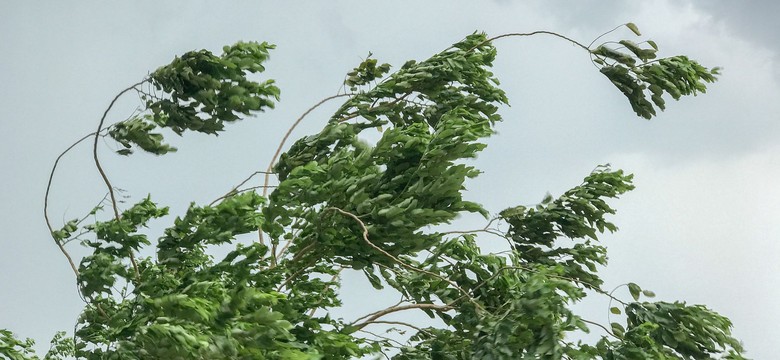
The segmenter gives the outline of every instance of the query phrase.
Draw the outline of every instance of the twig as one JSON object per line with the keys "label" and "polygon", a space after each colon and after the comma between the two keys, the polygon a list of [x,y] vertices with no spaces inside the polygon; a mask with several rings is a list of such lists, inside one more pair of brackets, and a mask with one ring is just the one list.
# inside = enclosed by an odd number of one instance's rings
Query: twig
{"label": "twig", "polygon": [[579,319],[584,322],[589,324],[594,325],[602,329],[608,334],[615,338],[619,339],[621,339],[617,336],[604,326],[603,325],[596,322],[587,320],[582,318]]}
{"label": "twig", "polygon": [[396,344],[400,347],[404,346],[404,344],[399,341],[386,336],[380,335],[373,332],[362,329],[358,330],[358,331],[366,333],[380,339],[384,340],[388,342],[392,342]]}
{"label": "twig", "polygon": [[621,24],[610,30],[600,35],[593,40],[588,46],[588,48],[589,48],[599,39],[613,32],[622,27],[628,25],[626,24]]}
{"label": "twig", "polygon": [[[209,206],[212,206],[219,201],[237,193],[238,189],[245,184],[250,180],[256,175],[261,174],[266,174],[266,171],[255,171],[250,175],[238,184],[234,186],[231,190],[209,203]],[[261,188],[261,186],[256,187],[252,187],[240,191],[247,191],[253,189]],[[271,187],[273,186],[268,186]]]}
{"label": "twig", "polygon": [[313,265],[313,263],[311,263],[304,266],[303,266],[298,270],[292,274],[281,284],[277,287],[276,291],[279,292],[286,286],[294,279],[299,275],[305,271],[308,266]]}
{"label": "twig", "polygon": [[[315,306],[313,306],[308,315],[311,319],[313,317],[322,301],[321,299]],[[344,269],[345,268],[341,267],[336,274],[333,275],[330,281],[330,283],[332,283],[336,281],[340,274]],[[328,284],[325,288],[321,293],[324,295],[324,293],[328,291],[330,288],[331,284]]]}
{"label": "twig", "polygon": [[[404,326],[411,328],[419,332],[424,332],[422,333],[430,334],[430,332],[429,331],[419,327],[406,322],[398,321],[376,320],[374,320],[369,323],[365,325],[376,324],[401,325]],[[360,331],[364,331],[366,330],[362,330]]]}

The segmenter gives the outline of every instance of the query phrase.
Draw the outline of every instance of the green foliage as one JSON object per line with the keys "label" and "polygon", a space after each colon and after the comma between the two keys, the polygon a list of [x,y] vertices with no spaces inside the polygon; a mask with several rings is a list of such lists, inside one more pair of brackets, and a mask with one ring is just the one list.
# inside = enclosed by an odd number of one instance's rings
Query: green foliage
{"label": "green foliage", "polygon": [[[147,197],[112,218],[85,225],[75,219],[51,234],[59,246],[76,239],[93,252],[82,259],[77,274],[80,294],[86,303],[71,340],[58,333],[46,360],[71,355],[87,359],[346,359],[382,354],[392,359],[741,359],[742,346],[730,334],[731,322],[701,305],[639,301],[654,294],[631,282],[626,285],[633,301],[623,301],[602,289],[598,269],[607,263],[606,248],[598,243],[598,234],[618,229],[606,218],[616,212],[607,202],[633,189],[632,176],[605,166],[598,167],[580,184],[556,198],[548,194],[539,205],[510,207],[494,216],[479,204],[464,199],[465,182],[481,172],[463,161],[477,157],[500,118],[498,107],[509,102],[490,69],[497,51],[485,35],[476,33],[424,61],[410,61],[388,76],[389,66],[369,57],[348,74],[344,84],[352,92],[319,133],[297,140],[272,168],[280,182],[267,197],[249,189],[235,189],[209,206],[194,204],[154,241],[142,231],[152,219],[167,217],[168,211]],[[144,113],[110,127],[108,134],[124,145],[121,154],[129,154],[133,145],[156,155],[174,151],[155,130],[166,127],[181,135],[187,129],[211,134],[223,130],[223,124],[272,106],[279,93],[270,80],[259,84],[245,77],[262,70],[270,44],[238,43],[218,57],[205,50],[188,53],[153,72],[146,81],[163,95],[150,94],[137,89],[146,103]],[[654,104],[663,109],[659,88],[676,98],[701,91],[714,73],[683,57],[655,60],[656,44],[647,50],[630,41],[621,41],[630,54],[602,46],[590,51],[603,72],[625,93],[639,115],[650,118],[655,113],[644,92],[650,90]],[[332,318],[329,311],[342,305],[339,293],[342,271],[360,271],[374,288],[400,295],[399,304],[350,320]],[[576,315],[570,307],[590,293],[611,297],[618,305],[608,310],[626,321],[602,325]],[[20,341],[6,330],[0,331],[0,355],[13,359],[34,359],[31,341]],[[489,221],[485,228],[472,231],[435,231],[437,225],[450,224],[464,213],[479,213]],[[425,328],[407,322],[382,320],[387,315],[417,309],[445,325]],[[489,236],[508,242],[505,253],[486,253],[476,240]],[[577,332],[589,332],[595,324],[604,335],[595,344],[572,343]],[[391,325],[396,332],[412,332],[401,341],[368,331],[377,325]],[[373,129],[382,133],[378,141],[368,144],[364,131]],[[260,241],[246,242],[246,236],[259,231]],[[154,250],[156,257],[138,257],[145,250]]]}
{"label": "green foliage", "polygon": [[[239,120],[242,116],[273,107],[272,99],[278,100],[280,93],[273,80],[258,83],[247,78],[247,74],[264,72],[263,62],[268,59],[268,50],[275,47],[267,43],[240,42],[232,46],[224,46],[222,56],[215,56],[208,50],[192,51],[174,59],[172,63],[158,69],[142,82],[135,86],[150,113],[134,117],[116,124],[109,130],[109,135],[124,147],[117,153],[125,155],[132,153],[131,146],[135,145],[148,152],[159,155],[177,150],[163,142],[163,135],[151,132],[159,128],[168,128],[180,135],[187,130],[211,134],[216,134],[224,130],[224,123]],[[155,90],[151,93],[144,92],[137,87],[147,82]]]}
{"label": "green foliage", "polygon": [[[706,83],[713,83],[719,73],[719,68],[708,69],[685,56],[676,56],[656,60],[657,44],[651,40],[645,41],[649,46],[644,48],[629,40],[622,40],[616,43],[621,46],[613,48],[608,44],[601,45],[591,51],[594,63],[600,67],[600,71],[628,98],[633,110],[640,116],[649,119],[656,115],[656,107],[665,111],[665,101],[662,96],[665,92],[677,101],[683,96],[706,92]],[[639,29],[632,23],[627,23],[627,27],[640,37]]]}
{"label": "green foliage", "polygon": [[[31,339],[27,339],[23,341],[19,340],[9,330],[0,329],[0,355],[3,359],[14,360],[39,360],[40,358],[34,355],[33,347],[36,343]],[[67,338],[65,332],[57,332],[52,339],[50,349],[42,360],[63,360],[69,358],[74,352],[74,344],[72,338]]]}

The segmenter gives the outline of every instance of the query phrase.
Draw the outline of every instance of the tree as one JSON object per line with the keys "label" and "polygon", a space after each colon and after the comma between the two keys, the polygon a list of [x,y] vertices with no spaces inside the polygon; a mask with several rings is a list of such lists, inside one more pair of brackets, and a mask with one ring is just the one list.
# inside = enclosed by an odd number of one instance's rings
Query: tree
{"label": "tree", "polygon": [[[606,217],[615,212],[607,202],[633,189],[632,175],[600,165],[577,186],[556,198],[548,196],[538,205],[513,207],[494,213],[463,197],[464,182],[480,173],[462,160],[475,157],[501,118],[497,106],[509,102],[490,69],[497,52],[492,43],[501,38],[548,34],[575,44],[625,96],[637,115],[649,119],[665,107],[664,93],[675,99],[704,91],[719,73],[683,56],[656,59],[657,45],[649,40],[640,44],[627,40],[587,46],[559,34],[540,31],[492,37],[476,32],[423,62],[408,61],[395,72],[370,56],[347,74],[342,92],[322,100],[296,120],[291,130],[316,107],[335,98],[345,100],[319,133],[299,139],[283,154],[287,132],[267,170],[256,172],[210,205],[194,204],[153,242],[142,230],[151,219],[166,217],[169,210],[148,198],[120,210],[114,187],[98,159],[98,140],[108,136],[122,145],[121,156],[140,150],[160,155],[177,150],[166,143],[161,130],[218,134],[225,125],[274,106],[280,92],[271,79],[259,83],[248,76],[262,72],[272,44],[244,42],[225,47],[219,56],[205,50],[186,53],[116,95],[95,131],[77,142],[92,140],[94,162],[106,186],[107,196],[86,216],[55,228],[45,213],[54,241],[71,264],[85,307],[70,339],[59,332],[46,359],[58,359],[73,355],[88,359],[347,359],[374,355],[397,359],[692,359],[743,359],[741,344],[730,335],[731,321],[701,305],[646,301],[655,295],[633,283],[624,284],[632,299],[623,299],[604,289],[597,268],[607,264],[606,248],[598,243],[598,234],[618,229]],[[401,299],[396,305],[351,319],[333,319],[327,310],[341,306],[338,293],[342,271],[361,271],[375,289],[396,292]],[[580,317],[569,308],[589,294],[610,297],[615,321],[604,325]],[[144,103],[145,111],[106,127],[105,119],[118,97],[135,92]],[[11,359],[33,359],[32,340],[20,341],[8,330],[0,330],[0,354]],[[484,215],[486,226],[476,230],[442,231],[433,226],[453,223],[462,212]],[[444,325],[436,327],[386,319],[386,315],[421,310]],[[478,247],[478,235],[506,241],[506,252],[488,253]],[[65,246],[75,242],[92,250],[76,265]],[[603,334],[595,344],[572,340],[578,333],[593,330]],[[381,326],[412,333],[410,337],[390,337],[370,331]],[[361,134],[373,128],[382,134],[372,145]],[[244,186],[261,173],[265,177],[261,186]],[[215,257],[213,248],[227,249],[227,256]],[[624,25],[640,37],[634,23]],[[138,255],[153,248],[154,257]],[[246,242],[246,234],[258,234]]]}

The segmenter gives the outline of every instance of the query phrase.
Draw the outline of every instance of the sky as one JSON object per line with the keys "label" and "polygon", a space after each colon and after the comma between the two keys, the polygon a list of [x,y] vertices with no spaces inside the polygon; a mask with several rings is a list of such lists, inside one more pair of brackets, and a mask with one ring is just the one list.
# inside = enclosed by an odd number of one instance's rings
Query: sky
{"label": "sky", "polygon": [[[281,135],[302,112],[321,99],[338,92],[345,74],[369,53],[397,68],[408,59],[424,59],[477,30],[491,35],[538,30],[553,30],[585,43],[620,24],[634,21],[647,39],[657,41],[662,56],[687,55],[707,66],[723,66],[723,77],[703,95],[667,102],[667,110],[650,122],[636,117],[625,99],[573,45],[550,37],[500,39],[495,70],[512,105],[501,110],[505,120],[475,163],[485,174],[470,182],[466,197],[481,202],[491,211],[540,201],[547,191],[556,196],[578,183],[597,165],[606,163],[634,174],[637,189],[612,203],[619,213],[612,218],[621,231],[602,238],[610,253],[610,264],[603,272],[607,288],[632,281],[654,291],[661,300],[704,304],[729,317],[752,359],[771,359],[778,336],[780,284],[780,186],[780,82],[779,3],[767,1],[523,1],[360,1],[302,2],[238,1],[221,3],[196,1],[0,2],[0,203],[0,326],[45,345],[56,330],[71,330],[82,306],[68,263],[52,242],[42,216],[44,190],[55,157],[77,139],[93,131],[103,111],[115,94],[181,53],[201,48],[219,52],[222,46],[239,41],[266,41],[276,44],[264,76],[276,79],[283,95],[276,109],[233,125],[217,138],[189,134],[185,138],[168,137],[180,152],[162,157],[140,154],[128,158],[112,155],[117,144],[101,143],[101,158],[111,179],[133,201],[150,194],[177,215],[192,201],[208,204],[253,171],[265,168]],[[91,159],[90,148],[83,144],[64,158],[53,182],[50,213],[56,226],[84,214],[104,196],[103,185]],[[315,111],[293,134],[296,138],[318,130],[336,104]],[[360,301],[359,278],[346,278],[345,301],[363,309],[378,309],[377,304]],[[130,97],[120,100],[108,121],[119,121],[130,115],[139,102]],[[606,323],[607,303],[596,299],[577,308]],[[635,39],[626,28],[610,34],[608,40]],[[73,255],[85,255],[74,247]]]}

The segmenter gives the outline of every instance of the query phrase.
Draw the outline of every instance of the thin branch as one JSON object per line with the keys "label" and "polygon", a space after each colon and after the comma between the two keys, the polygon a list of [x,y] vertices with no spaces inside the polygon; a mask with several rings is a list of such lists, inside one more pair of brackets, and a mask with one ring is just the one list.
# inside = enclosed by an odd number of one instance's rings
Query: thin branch
{"label": "thin branch", "polygon": [[[333,99],[347,96],[351,96],[351,94],[337,94],[325,98],[320,101],[311,107],[307,110],[292,124],[283,137],[278,146],[269,164],[265,173],[264,186],[267,186],[270,179],[270,175],[277,160],[280,155],[283,148],[287,140],[294,130],[302,121],[307,115],[320,106],[325,103]],[[267,195],[267,191],[263,191],[263,196]]]}
{"label": "thin branch", "polygon": [[[285,254],[289,248],[292,244],[293,242],[291,238],[290,240],[288,240],[278,253],[279,254],[273,254],[273,256],[277,259],[281,259]],[[293,239],[295,236],[296,235],[293,235]],[[312,243],[310,246],[313,245]]]}
{"label": "thin branch", "polygon": [[621,24],[610,30],[600,35],[593,40],[588,46],[588,48],[589,48],[599,39],[613,32],[622,27],[628,25],[626,24]]}
{"label": "thin branch", "polygon": [[[339,97],[351,96],[351,94],[336,94],[323,99],[308,109],[292,124],[283,137],[278,146],[266,170],[263,186],[263,197],[267,197],[267,191],[270,179],[270,175],[277,160],[287,140],[294,130],[308,114],[326,102]],[[262,229],[258,229],[259,242],[263,244],[264,242]]]}
{"label": "thin branch", "polygon": [[313,265],[313,263],[311,263],[305,265],[298,270],[292,274],[281,284],[277,287],[276,291],[279,292],[291,282],[299,275],[304,272],[307,268],[309,266]]}
{"label": "thin branch", "polygon": [[579,42],[568,37],[554,32],[541,30],[527,33],[508,33],[496,36],[488,39],[476,45],[468,50],[467,52],[470,52],[479,47],[485,44],[503,38],[508,37],[523,36],[521,37],[531,36],[539,34],[545,34],[550,35],[561,38],[568,41],[573,44],[587,51],[590,51],[589,47],[587,47]]}
{"label": "thin branch", "polygon": [[[313,306],[308,315],[311,319],[313,317],[322,301],[321,299],[315,306]],[[341,267],[336,274],[333,275],[330,281],[330,283],[334,283],[344,269],[344,267]],[[329,290],[330,290],[331,284],[328,284],[322,292],[323,294]]]}
{"label": "thin branch", "polygon": [[[427,309],[439,311],[447,311],[453,309],[453,307],[449,305],[441,305],[426,303],[418,303],[414,304],[410,304],[390,307],[367,315],[354,321],[351,325],[352,326],[359,330],[368,325],[376,322],[376,320],[386,315],[396,312],[413,309]],[[355,323],[366,317],[366,320],[360,323]]]}
{"label": "thin branch", "polygon": [[[413,92],[410,91],[405,93],[400,97],[396,98],[392,101],[387,103],[382,103],[377,106],[373,106],[363,111],[372,111],[384,106],[391,106],[405,100],[405,98]],[[349,114],[337,120],[339,122],[344,122],[357,117],[361,115],[359,111],[354,112]],[[376,99],[375,102],[379,100],[380,99]]]}
{"label": "thin branch", "polygon": [[580,318],[580,320],[584,322],[598,327],[602,329],[608,334],[615,338],[619,339],[621,339],[604,326],[603,325],[596,322]]}
{"label": "thin branch", "polygon": [[54,175],[60,160],[71,150],[80,143],[96,134],[94,132],[86,135],[71,145],[57,157],[51,169],[44,197],[44,218],[50,233],[55,241],[55,243],[63,254],[67,259],[75,275],[78,277],[79,273],[72,258],[61,242],[56,240],[53,235],[54,231],[55,231],[51,223],[48,212],[49,198]]}
{"label": "thin branch", "polygon": [[624,307],[628,305],[624,302],[620,300],[613,296],[614,292],[624,286],[628,287],[628,283],[624,283],[615,287],[612,291],[609,292],[607,296],[610,298],[608,305],[607,316],[608,320],[611,324],[611,312],[612,304],[613,300],[620,302]]}
{"label": "thin branch", "polygon": [[[113,187],[101,165],[98,156],[98,146],[99,136],[106,118],[106,117],[113,106],[120,97],[127,92],[132,90],[146,82],[148,79],[144,79],[123,90],[114,97],[104,112],[99,122],[97,129],[94,133],[93,152],[93,158],[96,166],[100,174],[108,189],[115,218],[118,222],[120,219],[120,215],[118,209],[116,198]],[[140,279],[140,275],[134,255],[131,250],[129,254],[130,260],[133,266],[136,277],[136,279]]]}
{"label": "thin branch", "polygon": [[478,308],[482,308],[481,304],[476,303],[467,291],[462,288],[454,281],[435,273],[424,269],[418,268],[405,262],[371,242],[368,238],[368,230],[364,222],[356,215],[335,207],[330,207],[325,209],[325,211],[335,211],[351,218],[358,222],[362,229],[362,238],[367,244],[377,251],[388,257],[401,266],[411,270],[429,275],[439,279],[448,283],[462,293],[464,297],[469,298]]}
{"label": "thin branch", "polygon": [[[627,306],[625,302],[615,297],[610,293],[607,292],[592,284],[572,278],[553,274],[544,274],[547,276],[573,282],[573,283],[587,285],[587,288],[606,296],[613,300]],[[516,265],[517,266],[506,266],[501,268],[496,271],[489,277],[478,284],[472,289],[472,298],[474,293],[474,292],[485,285],[504,271],[509,270],[523,270],[536,273],[540,273],[540,271],[528,267]],[[447,305],[453,305],[462,299],[464,297],[462,296],[452,301]]]}
{"label": "thin branch", "polygon": [[[264,171],[255,171],[238,184],[233,187],[230,191],[212,201],[208,206],[212,206],[219,201],[228,197],[234,195],[238,192],[247,191],[253,189],[261,188],[261,186],[252,187],[239,191],[238,189],[245,184],[255,176],[259,174],[268,174]],[[272,185],[268,187],[273,187]]]}
{"label": "thin branch", "polygon": [[399,341],[386,336],[380,335],[373,332],[362,329],[360,330],[358,330],[358,331],[366,333],[375,337],[379,339],[387,341],[388,343],[392,342],[396,344],[400,347],[404,346],[404,344]]}
{"label": "thin branch", "polygon": [[[404,326],[411,328],[419,332],[429,334],[431,333],[427,330],[411,324],[406,322],[398,321],[376,320],[374,320],[369,323],[365,325],[376,324],[401,325]],[[360,331],[364,331],[366,330],[362,330]]]}

